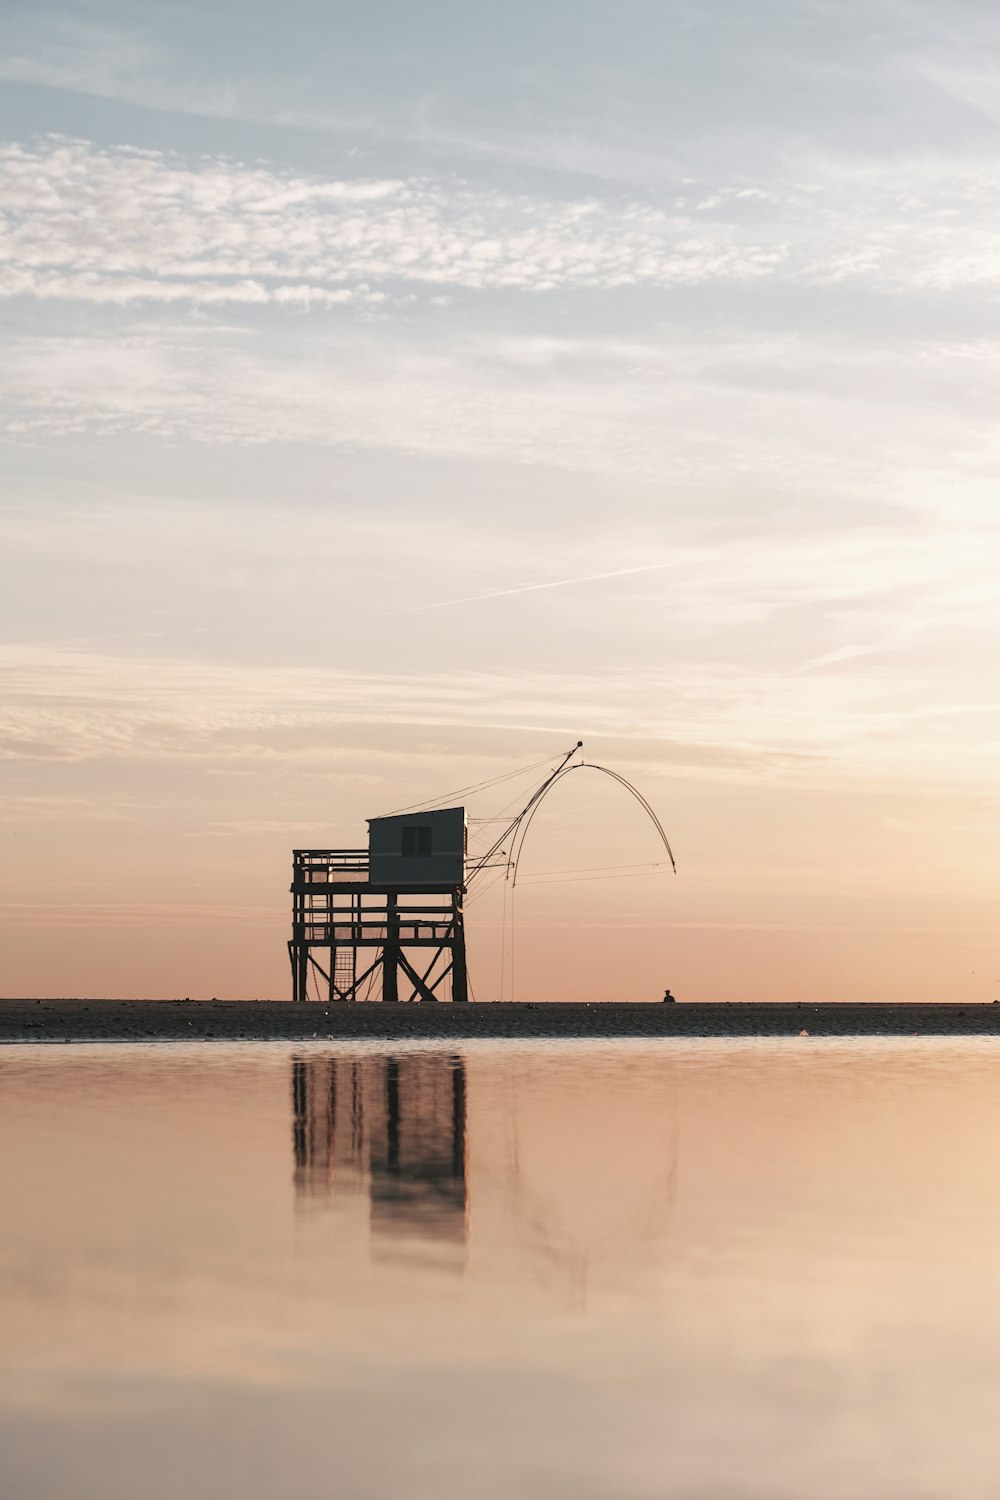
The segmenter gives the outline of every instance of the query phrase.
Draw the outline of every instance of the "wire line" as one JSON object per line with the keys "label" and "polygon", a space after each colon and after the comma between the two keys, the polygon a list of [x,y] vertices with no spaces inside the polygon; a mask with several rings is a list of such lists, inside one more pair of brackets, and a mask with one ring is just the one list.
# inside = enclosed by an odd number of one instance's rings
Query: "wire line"
{"label": "wire line", "polygon": [[[571,875],[561,876],[549,879],[540,879],[520,878],[518,885],[536,885],[558,883],[582,883],[586,881],[637,878],[656,875],[657,871],[653,869],[646,869],[616,874],[575,876]],[[659,873],[666,874],[666,866]]]}
{"label": "wire line", "polygon": [[452,798],[487,789],[550,763],[555,757],[551,756],[530,765],[501,775],[491,779],[427,799],[421,802],[397,809],[382,816],[393,816],[423,809],[429,809],[433,806],[446,803]]}
{"label": "wire line", "polygon": [[642,871],[649,869],[667,868],[666,862],[660,861],[649,861],[605,867],[584,867],[559,870],[534,871],[518,878],[522,881],[528,881],[536,877],[545,876],[573,875],[589,873],[603,873],[609,871],[629,870]]}

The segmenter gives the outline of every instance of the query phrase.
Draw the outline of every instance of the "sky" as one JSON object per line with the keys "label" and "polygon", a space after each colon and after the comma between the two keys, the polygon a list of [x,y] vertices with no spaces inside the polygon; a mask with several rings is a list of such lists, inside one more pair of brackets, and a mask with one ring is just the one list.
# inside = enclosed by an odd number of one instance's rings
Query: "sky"
{"label": "sky", "polygon": [[367,4],[6,0],[0,61],[0,402],[2,406],[2,991],[11,994],[286,996],[290,848],[361,844],[365,818],[584,747],[639,785],[664,821],[679,873],[633,869],[660,856],[651,828],[608,778],[571,777],[535,822],[512,922],[496,890],[470,909],[472,983],[479,998],[656,999],[668,983],[679,999],[960,999],[1000,997],[996,925],[1000,438],[994,394],[1000,359],[1000,15],[976,0],[700,0]]}

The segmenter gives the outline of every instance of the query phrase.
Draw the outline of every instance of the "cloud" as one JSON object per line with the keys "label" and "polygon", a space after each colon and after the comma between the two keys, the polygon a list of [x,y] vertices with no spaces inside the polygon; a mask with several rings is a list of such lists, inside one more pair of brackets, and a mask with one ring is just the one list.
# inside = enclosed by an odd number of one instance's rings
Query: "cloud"
{"label": "cloud", "polygon": [[282,289],[293,288],[295,299],[320,301],[349,283],[416,283],[438,288],[542,290],[684,284],[767,275],[783,258],[782,248],[760,246],[725,223],[708,226],[637,203],[555,202],[418,179],[351,181],[310,179],[217,159],[191,166],[161,153],[126,149],[102,150],[82,141],[50,139],[33,148],[10,146],[0,152],[0,202],[5,220],[0,245],[0,295],[99,301],[280,301]]}
{"label": "cloud", "polygon": [[[579,736],[625,736],[643,759],[651,749],[674,768],[680,751],[696,778],[830,783],[865,772],[901,784],[918,772],[925,783],[954,776],[951,721],[1000,712],[1000,704],[961,700],[964,685],[941,678],[915,702],[909,674],[790,676],[736,663],[689,663],[630,671],[494,670],[375,672],[296,667],[277,669],[171,658],[132,658],[41,647],[9,647],[0,652],[5,708],[0,728],[0,756],[10,764],[51,760],[194,765],[269,774],[289,770],[372,776],[377,763],[371,757],[405,745],[411,758],[420,754],[421,732],[434,731],[435,758],[451,733],[517,733],[550,754]],[[986,747],[963,768],[963,786],[992,775],[992,752]]]}
{"label": "cloud", "polygon": [[171,154],[125,147],[103,149],[85,141],[50,137],[32,146],[12,144],[0,150],[0,296],[125,306],[135,304],[334,306],[354,301],[367,305],[417,288],[436,298],[447,292],[509,291],[531,293],[754,283],[766,280],[821,287],[855,283],[882,290],[919,289],[941,292],[1000,287],[1000,175],[988,168],[922,162],[852,170],[830,162],[816,166],[820,183],[716,184],[710,193],[678,187],[660,203],[612,198],[567,199],[498,191],[450,178],[325,179],[217,157],[186,161]]}
{"label": "cloud", "polygon": [[995,512],[989,375],[997,361],[996,350],[984,342],[880,344],[791,336],[701,338],[672,329],[650,338],[530,338],[441,331],[418,336],[397,324],[330,330],[316,323],[289,337],[155,325],[146,322],[94,331],[8,336],[0,378],[0,423],[27,443],[86,435],[112,440],[131,433],[160,441],[250,445],[291,444],[529,466],[628,483],[656,484],[658,510],[731,507],[733,516],[792,506],[786,525],[805,513],[837,521],[867,510],[870,523],[893,507]]}

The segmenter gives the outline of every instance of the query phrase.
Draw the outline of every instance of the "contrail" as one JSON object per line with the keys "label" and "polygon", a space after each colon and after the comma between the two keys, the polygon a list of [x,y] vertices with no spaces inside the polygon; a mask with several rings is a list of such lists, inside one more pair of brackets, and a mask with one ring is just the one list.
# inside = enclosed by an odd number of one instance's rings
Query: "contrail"
{"label": "contrail", "polygon": [[826,665],[831,665],[853,659],[861,656],[873,654],[885,649],[885,642],[881,640],[868,645],[854,644],[845,646],[808,660],[793,670],[792,675],[798,675]]}
{"label": "contrail", "polygon": [[938,615],[928,615],[909,622],[867,643],[857,643],[849,644],[808,660],[793,671],[790,675],[798,675],[822,667],[848,661],[864,656],[889,652],[905,647],[915,635],[939,624],[942,616]]}
{"label": "contrail", "polygon": [[551,581],[494,591],[483,594],[450,599],[394,612],[400,614],[422,612],[469,603],[479,602],[531,592],[663,570],[677,565],[671,562],[643,565],[566,579]]}

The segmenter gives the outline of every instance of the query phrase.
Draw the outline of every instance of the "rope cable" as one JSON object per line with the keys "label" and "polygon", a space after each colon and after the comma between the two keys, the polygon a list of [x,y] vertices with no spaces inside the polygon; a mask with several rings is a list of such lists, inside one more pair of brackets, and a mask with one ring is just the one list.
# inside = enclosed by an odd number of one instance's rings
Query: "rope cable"
{"label": "rope cable", "polygon": [[489,891],[493,889],[502,877],[506,876],[506,863],[494,867],[498,873],[489,881],[482,885],[477,887],[473,895],[464,902],[464,907],[466,911],[478,901]]}
{"label": "rope cable", "polygon": [[587,867],[552,870],[532,871],[521,877],[521,883],[527,883],[537,877],[545,876],[576,875],[587,873],[601,873],[615,871],[644,871],[648,869],[659,869],[666,868],[666,863],[662,861],[647,861],[621,865],[602,867]]}
{"label": "rope cable", "polygon": [[[516,826],[517,819],[513,820],[513,826],[508,811],[519,802],[524,795],[523,790],[515,795],[504,806],[500,808],[497,815],[488,821],[493,824],[504,823],[507,827]],[[473,873],[490,866],[485,865],[485,861],[496,847],[495,841],[488,852],[480,855]],[[482,830],[473,835],[473,840],[479,842],[481,846],[486,840],[492,836],[490,830]],[[552,765],[551,760],[545,764]]]}
{"label": "rope cable", "polygon": [[505,876],[504,885],[501,930],[499,998],[502,1003],[504,999],[505,962],[506,950],[507,910],[509,886],[509,879]]}
{"label": "rope cable", "polygon": [[510,962],[511,984],[511,1003],[516,1002],[515,957],[516,926],[515,919],[515,886],[511,881],[510,892],[510,945],[511,955]]}
{"label": "rope cable", "polygon": [[[520,887],[548,884],[582,883],[587,881],[602,880],[610,881],[624,879],[651,877],[657,877],[657,871],[653,869],[647,869],[615,874],[587,875],[577,876],[569,875],[561,876],[550,879],[533,879],[529,877],[522,878],[519,882]],[[667,871],[665,866],[658,872],[665,875]]]}
{"label": "rope cable", "polygon": [[582,746],[582,741],[578,741],[564,756],[558,767],[537,787],[522,810],[500,834],[484,855],[481,856],[467,876],[467,884],[471,882],[492,857],[505,843],[509,835],[516,837],[519,828],[525,818],[544,796],[557,779],[562,775],[571,759]]}
{"label": "rope cable", "polygon": [[532,764],[473,785],[460,788],[448,793],[439,795],[411,805],[394,810],[381,816],[394,816],[412,811],[431,810],[433,806],[444,805],[453,798],[487,789],[551,763],[552,757],[547,757]]}

